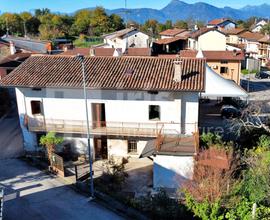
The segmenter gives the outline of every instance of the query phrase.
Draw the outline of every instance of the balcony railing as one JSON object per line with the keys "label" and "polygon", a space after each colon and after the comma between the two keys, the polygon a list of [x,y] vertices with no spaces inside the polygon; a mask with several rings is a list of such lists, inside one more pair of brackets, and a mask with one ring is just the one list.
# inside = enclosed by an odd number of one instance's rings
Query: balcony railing
{"label": "balcony railing", "polygon": [[[89,122],[90,126],[90,134],[95,135],[131,136],[146,137],[157,137],[158,134],[169,134],[171,135],[184,134],[188,131],[193,132],[197,131],[197,125],[193,123],[188,124],[184,124],[184,126],[180,123],[174,123],[154,122],[156,121],[146,123],[136,122],[93,122]],[[29,130],[33,132],[47,132],[52,131],[60,133],[87,134],[87,126],[86,121],[68,120],[60,120],[37,118],[33,118],[27,117],[26,124]]]}

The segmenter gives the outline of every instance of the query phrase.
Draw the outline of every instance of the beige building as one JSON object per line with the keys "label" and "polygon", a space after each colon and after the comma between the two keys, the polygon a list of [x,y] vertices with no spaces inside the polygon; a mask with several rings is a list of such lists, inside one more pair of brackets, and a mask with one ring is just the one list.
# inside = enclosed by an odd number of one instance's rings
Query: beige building
{"label": "beige building", "polygon": [[268,62],[269,64],[270,58],[270,37],[269,35],[265,35],[264,37],[259,40],[260,45],[259,50],[260,59],[262,60],[262,65],[265,66]]}
{"label": "beige building", "polygon": [[244,53],[241,51],[199,51],[199,52],[195,50],[184,50],[180,52],[180,57],[191,57],[196,58],[194,57],[202,58],[202,57],[206,58],[207,63],[209,67],[222,76],[227,79],[233,80],[234,81],[239,85],[240,85],[241,63],[242,60],[244,60]]}
{"label": "beige building", "polygon": [[226,42],[230,44],[239,44],[240,42],[239,35],[245,32],[246,30],[243,28],[235,28],[231,29],[224,29],[222,32],[227,35]]}
{"label": "beige building", "polygon": [[190,33],[188,41],[188,49],[195,50],[215,51],[219,51],[226,50],[226,35],[220,31],[214,28],[204,28],[200,29]]}

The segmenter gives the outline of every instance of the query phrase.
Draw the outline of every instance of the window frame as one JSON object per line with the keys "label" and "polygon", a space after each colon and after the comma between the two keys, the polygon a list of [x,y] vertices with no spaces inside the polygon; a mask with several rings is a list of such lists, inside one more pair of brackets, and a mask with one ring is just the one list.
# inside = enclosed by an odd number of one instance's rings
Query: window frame
{"label": "window frame", "polygon": [[[32,100],[30,101],[31,111],[32,115],[43,115],[42,102],[39,100]],[[38,102],[39,106],[39,107],[34,106],[35,104],[36,106]],[[38,108],[38,112],[37,110]]]}
{"label": "window frame", "polygon": [[138,141],[136,140],[128,140],[127,143],[127,150],[128,154],[137,154],[138,152]]}
{"label": "window frame", "polygon": [[[160,121],[161,119],[161,109],[160,105],[149,105],[148,108],[148,120],[151,121]],[[154,110],[158,113],[158,117],[150,117],[151,115],[151,109],[154,108],[158,108],[158,110]]]}
{"label": "window frame", "polygon": [[[220,69],[220,74],[228,74],[229,72],[229,68],[227,67],[221,66]],[[225,71],[226,70],[227,71],[222,72],[222,71],[223,67]]]}

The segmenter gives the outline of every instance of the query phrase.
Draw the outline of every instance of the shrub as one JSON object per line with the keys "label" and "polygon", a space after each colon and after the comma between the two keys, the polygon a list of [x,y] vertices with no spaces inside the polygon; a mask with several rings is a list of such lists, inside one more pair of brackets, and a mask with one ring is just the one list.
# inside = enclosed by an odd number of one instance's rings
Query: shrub
{"label": "shrub", "polygon": [[200,137],[201,146],[208,148],[213,145],[222,145],[222,139],[220,135],[213,133],[209,132],[207,133],[203,133]]}

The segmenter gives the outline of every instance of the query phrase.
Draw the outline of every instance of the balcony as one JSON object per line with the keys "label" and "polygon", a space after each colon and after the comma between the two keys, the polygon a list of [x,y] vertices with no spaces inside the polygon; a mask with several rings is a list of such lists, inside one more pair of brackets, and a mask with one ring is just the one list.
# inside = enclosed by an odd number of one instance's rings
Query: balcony
{"label": "balcony", "polygon": [[[101,135],[122,136],[145,137],[156,137],[160,134],[176,135],[180,134],[184,134],[187,132],[185,131],[194,132],[197,130],[197,125],[193,123],[182,126],[181,123],[177,123],[149,122],[145,123],[135,122],[89,122],[90,126],[90,131],[91,135]],[[31,132],[47,132],[51,131],[59,133],[85,134],[87,133],[87,128],[86,121],[64,120],[45,119],[41,118],[36,118],[26,117],[25,124]]]}

